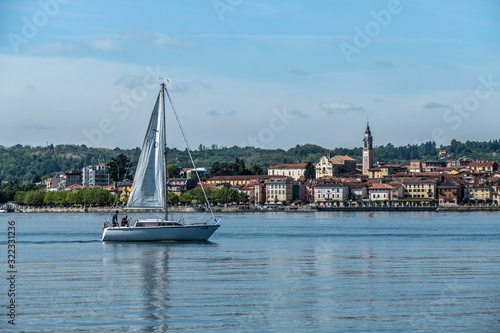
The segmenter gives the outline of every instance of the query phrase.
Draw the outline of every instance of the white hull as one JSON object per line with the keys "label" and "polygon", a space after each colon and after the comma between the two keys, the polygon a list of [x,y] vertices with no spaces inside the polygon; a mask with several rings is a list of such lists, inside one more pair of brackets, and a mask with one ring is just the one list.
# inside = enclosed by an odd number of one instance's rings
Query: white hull
{"label": "white hull", "polygon": [[220,225],[184,225],[142,227],[109,227],[104,229],[101,241],[120,241],[124,242],[155,241],[207,241]]}

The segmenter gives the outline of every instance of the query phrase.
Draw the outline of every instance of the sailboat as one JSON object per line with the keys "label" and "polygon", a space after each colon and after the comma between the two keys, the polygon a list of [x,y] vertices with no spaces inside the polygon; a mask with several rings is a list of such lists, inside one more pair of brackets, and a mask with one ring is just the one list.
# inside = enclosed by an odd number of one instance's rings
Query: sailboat
{"label": "sailboat", "polygon": [[[164,210],[164,218],[148,219],[137,219],[125,227],[104,225],[101,241],[207,241],[219,227],[220,218],[215,218],[202,183],[197,172],[195,172],[201,185],[211,218],[206,222],[186,224],[181,218],[177,221],[169,220],[167,200],[168,188],[166,170],[166,129],[165,100],[166,95],[184,140],[190,158],[194,168],[194,163],[185,134],[165,83],[161,83],[161,88],[154,106],[144,140],[132,187],[125,211],[142,210],[140,211]],[[212,219],[214,223],[209,223]]]}

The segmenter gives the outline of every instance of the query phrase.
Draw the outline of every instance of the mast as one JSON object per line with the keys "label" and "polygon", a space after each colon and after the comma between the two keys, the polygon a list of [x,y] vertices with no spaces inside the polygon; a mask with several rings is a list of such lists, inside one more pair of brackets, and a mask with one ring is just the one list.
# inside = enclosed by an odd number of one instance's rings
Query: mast
{"label": "mast", "polygon": [[205,198],[206,202],[215,224],[219,223],[218,222],[214,214],[209,201],[204,187],[199,175],[191,153],[191,150],[184,131],[178,116],[167,88],[165,87],[165,91],[167,95],[169,102],[170,105],[176,120],[178,126],[183,138],[188,154],[196,174],[198,181],[199,182]]}
{"label": "mast", "polygon": [[161,104],[161,109],[163,120],[164,127],[163,136],[163,142],[165,143],[163,149],[163,157],[165,162],[164,165],[164,171],[163,169],[164,174],[165,190],[164,205],[165,217],[165,221],[168,221],[168,204],[167,200],[168,196],[167,171],[166,166],[167,168],[166,160],[167,156],[166,135],[166,125],[165,104],[165,100],[164,96],[165,84],[163,81],[161,84],[160,98]]}

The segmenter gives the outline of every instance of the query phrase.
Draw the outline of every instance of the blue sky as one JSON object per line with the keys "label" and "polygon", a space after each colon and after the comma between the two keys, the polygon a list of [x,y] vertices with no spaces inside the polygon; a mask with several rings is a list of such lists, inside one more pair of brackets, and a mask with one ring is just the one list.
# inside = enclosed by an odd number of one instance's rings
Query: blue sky
{"label": "blue sky", "polygon": [[[287,149],[298,144],[312,143],[328,148],[360,146],[368,118],[376,145],[404,145],[430,141],[445,145],[453,138],[464,141],[498,139],[500,89],[500,1],[419,1],[415,0],[365,1],[266,1],[232,0],[184,1],[110,1],[38,0],[38,1],[0,1],[0,144],[7,146],[19,143],[33,145],[69,143],[112,148],[139,147],[159,88],[158,77],[168,78],[170,91],[192,146],[217,144],[225,146],[242,145]],[[182,147],[182,142],[174,125],[168,125],[169,146]]]}

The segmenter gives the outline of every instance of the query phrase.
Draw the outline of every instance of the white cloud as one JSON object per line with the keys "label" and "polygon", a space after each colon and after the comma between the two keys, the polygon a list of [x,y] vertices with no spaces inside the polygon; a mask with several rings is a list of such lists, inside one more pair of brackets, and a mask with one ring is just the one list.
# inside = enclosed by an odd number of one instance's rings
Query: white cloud
{"label": "white cloud", "polygon": [[171,91],[180,92],[185,92],[192,91],[197,88],[202,88],[206,89],[211,87],[210,85],[198,80],[195,80],[191,81],[170,81],[170,86],[169,90]]}
{"label": "white cloud", "polygon": [[33,123],[33,122],[31,123],[26,125],[22,128],[29,130],[53,130],[57,129],[53,126],[49,126],[41,123]]}
{"label": "white cloud", "polygon": [[309,74],[305,71],[300,69],[295,69],[290,71],[290,74],[298,76],[305,76]]}
{"label": "white cloud", "polygon": [[127,88],[132,89],[143,85],[144,80],[144,76],[139,75],[135,75],[127,74],[118,79],[115,83],[114,85],[117,86],[123,86]]}
{"label": "white cloud", "polygon": [[127,29],[123,31],[123,35],[128,38],[134,37],[140,40],[140,41],[159,46],[170,47],[192,47],[196,44],[192,41],[184,41],[177,39],[171,37],[167,35],[160,32],[149,31],[147,30],[141,30]]}
{"label": "white cloud", "polygon": [[80,50],[80,46],[69,43],[65,43],[58,42],[54,43],[48,43],[36,45],[28,43],[22,48],[23,52],[35,55],[50,55],[70,53],[76,52]]}
{"label": "white cloud", "polygon": [[106,36],[97,36],[90,38],[87,42],[88,45],[93,48],[99,50],[107,52],[116,52],[121,51],[123,47],[121,42],[118,38],[114,37]]}
{"label": "white cloud", "polygon": [[346,112],[359,111],[361,112],[366,111],[361,107],[357,107],[352,104],[353,103],[332,102],[328,103],[329,102],[323,102],[319,104],[321,109],[329,114],[336,113],[342,113]]}
{"label": "white cloud", "polygon": [[447,108],[450,106],[446,104],[442,104],[433,102],[429,102],[422,106],[427,109],[440,108]]}

